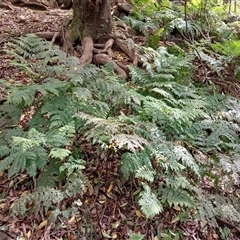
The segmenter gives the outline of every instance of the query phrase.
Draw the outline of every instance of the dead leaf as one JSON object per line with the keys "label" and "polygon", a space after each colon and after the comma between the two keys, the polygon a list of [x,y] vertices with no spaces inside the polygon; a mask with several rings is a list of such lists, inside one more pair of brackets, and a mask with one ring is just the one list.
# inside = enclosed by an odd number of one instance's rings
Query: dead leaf
{"label": "dead leaf", "polygon": [[42,221],[38,227],[38,229],[42,229],[43,227],[47,225],[48,220],[44,220],[43,223]]}
{"label": "dead leaf", "polygon": [[138,218],[139,216],[139,218],[143,216],[142,213],[138,210],[136,210],[135,213]]}
{"label": "dead leaf", "polygon": [[111,183],[108,188],[107,191],[107,193],[111,192],[113,188],[113,183]]}

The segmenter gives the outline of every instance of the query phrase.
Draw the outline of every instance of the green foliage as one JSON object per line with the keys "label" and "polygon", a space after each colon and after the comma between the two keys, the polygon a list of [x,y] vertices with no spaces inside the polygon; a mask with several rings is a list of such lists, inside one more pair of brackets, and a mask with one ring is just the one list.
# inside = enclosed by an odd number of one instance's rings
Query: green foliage
{"label": "green foliage", "polygon": [[[22,195],[14,205],[13,212],[24,214],[30,211],[37,211],[41,207],[52,212],[52,221],[57,217],[68,217],[76,210],[75,206],[81,203],[81,196],[89,186],[84,174],[86,156],[79,141],[86,141],[93,149],[93,154],[100,154],[103,159],[110,153],[117,159],[121,158],[121,171],[127,181],[136,178],[141,190],[137,198],[141,211],[147,218],[152,219],[166,209],[179,208],[182,214],[189,213],[187,218],[194,218],[200,221],[203,230],[207,226],[219,227],[216,218],[220,216],[225,219],[230,217],[233,223],[239,224],[239,204],[236,196],[226,200],[227,189],[235,189],[239,183],[240,129],[239,112],[240,104],[237,99],[215,94],[210,96],[205,89],[195,87],[190,81],[192,70],[191,63],[193,54],[186,55],[183,51],[172,49],[174,55],[164,47],[158,47],[155,51],[151,48],[139,47],[139,56],[144,69],[133,66],[129,67],[131,79],[128,83],[114,75],[110,66],[99,69],[91,65],[81,68],[74,57],[68,57],[56,47],[52,47],[46,42],[32,35],[20,38],[9,44],[7,51],[13,55],[13,63],[28,73],[28,83],[24,85],[1,82],[9,94],[5,105],[19,109],[10,116],[15,124],[23,111],[34,109],[29,120],[27,133],[12,124],[14,131],[7,126],[1,134],[0,160],[0,170],[7,170],[10,178],[25,170],[32,178],[39,178],[36,191]],[[77,196],[77,200],[66,210],[55,206],[66,198]],[[206,191],[201,185],[207,179],[215,190],[214,194]],[[163,237],[170,236],[176,240],[180,235],[163,232]],[[129,239],[143,239],[141,235],[132,233]],[[59,190],[56,186],[59,180],[63,180],[64,184]],[[210,62],[216,66],[212,59],[205,57],[204,61]],[[3,109],[3,116],[8,115],[9,109]],[[227,235],[227,230],[222,230],[222,235]]]}
{"label": "green foliage", "polygon": [[130,235],[129,240],[143,240],[144,239],[144,235],[143,235],[139,233],[135,233],[131,232]]}
{"label": "green foliage", "polygon": [[161,203],[157,198],[155,193],[152,192],[151,188],[147,185],[143,183],[143,190],[140,194],[139,204],[141,207],[142,212],[144,213],[147,218],[149,218],[153,217],[159,213],[163,211],[163,207]]}

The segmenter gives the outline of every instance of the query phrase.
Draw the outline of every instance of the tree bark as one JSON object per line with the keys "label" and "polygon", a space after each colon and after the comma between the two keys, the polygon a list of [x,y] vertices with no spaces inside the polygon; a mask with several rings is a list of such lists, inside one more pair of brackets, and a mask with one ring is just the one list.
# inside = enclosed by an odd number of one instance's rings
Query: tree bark
{"label": "tree bark", "polygon": [[72,44],[80,39],[80,43],[86,37],[91,37],[94,43],[98,42],[99,43],[105,42],[108,38],[108,36],[111,32],[112,28],[111,17],[111,0],[73,0],[73,19],[71,25],[71,35],[70,33]]}

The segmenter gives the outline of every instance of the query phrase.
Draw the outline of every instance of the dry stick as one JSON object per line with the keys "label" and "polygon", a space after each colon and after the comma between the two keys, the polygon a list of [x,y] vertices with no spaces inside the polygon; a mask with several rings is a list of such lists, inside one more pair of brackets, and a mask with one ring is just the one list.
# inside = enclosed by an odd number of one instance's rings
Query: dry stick
{"label": "dry stick", "polygon": [[47,240],[51,240],[50,237],[50,232],[53,225],[53,223],[50,224],[50,225],[46,227],[46,229],[44,233],[44,238],[42,239]]}
{"label": "dry stick", "polygon": [[203,67],[205,78],[204,77],[204,82],[207,82],[207,71],[204,65],[200,54],[194,42],[194,39],[190,38],[188,39],[185,35],[181,33],[181,30],[180,32],[181,36],[183,37],[185,41],[191,44],[199,59],[202,67]]}
{"label": "dry stick", "polygon": [[26,7],[33,10],[36,10],[45,11],[49,9],[44,5],[39,3],[29,2],[25,2],[19,5],[21,6],[18,7]]}
{"label": "dry stick", "polygon": [[228,226],[229,227],[233,228],[238,232],[236,233],[240,233],[240,228],[236,226],[232,223],[223,219],[218,216],[216,216],[216,219],[222,223]]}
{"label": "dry stick", "polygon": [[47,40],[51,40],[54,36],[56,33],[58,38],[59,36],[60,38],[60,32],[35,32],[37,33],[32,33],[41,38],[43,38]]}
{"label": "dry stick", "polygon": [[52,47],[56,40],[56,39],[58,36],[59,35],[58,32],[55,32],[55,33],[52,39],[50,45],[50,49]]}

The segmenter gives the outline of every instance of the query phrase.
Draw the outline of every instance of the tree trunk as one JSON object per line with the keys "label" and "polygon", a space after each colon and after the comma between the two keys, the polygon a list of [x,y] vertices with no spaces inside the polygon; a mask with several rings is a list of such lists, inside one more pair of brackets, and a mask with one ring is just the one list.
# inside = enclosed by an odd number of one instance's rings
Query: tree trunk
{"label": "tree trunk", "polygon": [[71,26],[71,31],[70,35],[72,43],[73,43],[79,40],[82,41],[86,37],[91,37],[94,43],[98,42],[102,43],[108,39],[108,35],[110,34],[112,29],[111,16],[111,0],[73,0],[73,18]]}

